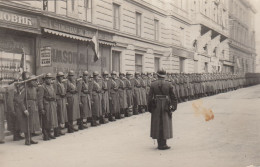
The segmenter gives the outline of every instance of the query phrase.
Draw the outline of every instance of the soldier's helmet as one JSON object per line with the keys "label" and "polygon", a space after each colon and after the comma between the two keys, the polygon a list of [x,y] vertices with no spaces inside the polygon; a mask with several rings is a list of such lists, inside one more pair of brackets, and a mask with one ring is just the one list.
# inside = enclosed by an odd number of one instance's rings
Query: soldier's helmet
{"label": "soldier's helmet", "polygon": [[88,71],[84,71],[83,74],[83,76],[88,76],[89,74],[89,72]]}
{"label": "soldier's helmet", "polygon": [[121,75],[125,76],[125,74],[121,72],[120,71],[119,76]]}
{"label": "soldier's helmet", "polygon": [[117,75],[116,71],[112,71],[111,76],[113,75]]}
{"label": "soldier's helmet", "polygon": [[59,77],[64,76],[64,73],[60,71],[61,72],[58,72],[56,76]]}
{"label": "soldier's helmet", "polygon": [[135,76],[140,75],[140,72],[135,72]]}
{"label": "soldier's helmet", "polygon": [[76,73],[72,70],[71,69],[68,73],[68,76],[74,76],[75,74]]}
{"label": "soldier's helmet", "polygon": [[103,73],[103,75],[109,75],[108,71],[105,70]]}
{"label": "soldier's helmet", "polygon": [[126,75],[131,75],[131,73],[130,72],[126,72]]}
{"label": "soldier's helmet", "polygon": [[166,76],[166,71],[163,69],[159,70],[157,72],[158,77],[165,78]]}
{"label": "soldier's helmet", "polygon": [[93,76],[98,76],[99,74],[99,72],[98,71],[94,71],[93,74]]}
{"label": "soldier's helmet", "polygon": [[47,73],[45,76],[45,79],[52,78],[53,78],[53,75],[51,73]]}
{"label": "soldier's helmet", "polygon": [[142,76],[146,76],[146,75],[143,71],[141,74]]}
{"label": "soldier's helmet", "polygon": [[25,80],[29,79],[30,75],[30,73],[26,71],[22,72],[22,79]]}

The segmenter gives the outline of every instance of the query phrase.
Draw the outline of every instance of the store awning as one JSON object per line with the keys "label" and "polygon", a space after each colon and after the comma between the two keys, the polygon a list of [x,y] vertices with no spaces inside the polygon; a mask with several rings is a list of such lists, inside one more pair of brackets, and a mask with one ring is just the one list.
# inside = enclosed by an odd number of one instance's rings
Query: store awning
{"label": "store awning", "polygon": [[47,29],[49,28],[44,28],[44,32],[51,34],[57,35],[60,36],[69,38],[82,41],[91,41],[91,38],[83,37],[79,36],[66,33],[60,32],[55,30]]}
{"label": "store awning", "polygon": [[99,43],[104,45],[115,46],[117,44],[115,42],[103,40],[99,39]]}

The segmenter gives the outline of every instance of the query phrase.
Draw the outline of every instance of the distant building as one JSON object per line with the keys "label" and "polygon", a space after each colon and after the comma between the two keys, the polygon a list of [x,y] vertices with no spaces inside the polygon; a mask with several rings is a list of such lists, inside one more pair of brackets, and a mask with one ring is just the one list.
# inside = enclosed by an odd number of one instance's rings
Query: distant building
{"label": "distant building", "polygon": [[255,16],[256,12],[255,8],[251,5],[249,0],[230,0],[229,3],[229,45],[230,49],[229,52],[230,56],[229,57],[232,62],[233,59],[233,69],[235,73],[238,72],[253,72],[255,71],[256,63],[256,59],[255,36]]}

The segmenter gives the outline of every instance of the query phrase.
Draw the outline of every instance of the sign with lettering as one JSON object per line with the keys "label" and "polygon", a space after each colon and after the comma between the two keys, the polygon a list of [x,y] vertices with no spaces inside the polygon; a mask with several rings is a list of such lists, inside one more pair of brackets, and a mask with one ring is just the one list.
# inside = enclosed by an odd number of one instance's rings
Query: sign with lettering
{"label": "sign with lettering", "polygon": [[41,47],[40,54],[40,66],[43,67],[51,66],[51,47],[43,47],[42,49]]}
{"label": "sign with lettering", "polygon": [[17,24],[25,25],[27,26],[36,27],[37,22],[36,18],[31,17],[23,15],[20,14],[7,11],[0,11],[0,20],[2,21],[9,22]]}

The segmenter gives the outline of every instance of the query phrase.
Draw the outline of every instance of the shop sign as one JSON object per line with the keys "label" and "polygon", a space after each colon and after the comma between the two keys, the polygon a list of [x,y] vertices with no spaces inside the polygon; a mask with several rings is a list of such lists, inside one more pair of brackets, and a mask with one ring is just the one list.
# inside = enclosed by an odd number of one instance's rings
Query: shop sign
{"label": "shop sign", "polygon": [[41,47],[40,54],[40,66],[42,67],[46,67],[51,66],[51,47],[43,47],[42,49]]}
{"label": "shop sign", "polygon": [[0,20],[1,22],[17,24],[18,25],[22,25],[31,27],[38,28],[37,22],[37,18],[33,17],[32,17],[18,13],[5,10],[0,10]]}
{"label": "shop sign", "polygon": [[52,48],[51,50],[52,56],[52,61],[56,63],[75,64],[86,65],[87,63],[87,56],[84,54],[68,50],[65,50]]}
{"label": "shop sign", "polygon": [[[44,18],[42,18],[41,21],[41,27],[49,28],[55,30],[68,33],[71,34],[85,37],[89,37],[91,38],[96,34],[96,30],[94,29],[86,28],[78,26],[72,24],[57,20],[50,19]],[[113,35],[110,33],[105,32],[101,31],[98,31],[98,38],[101,39],[109,41],[112,41],[113,39]]]}

